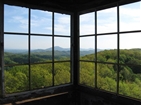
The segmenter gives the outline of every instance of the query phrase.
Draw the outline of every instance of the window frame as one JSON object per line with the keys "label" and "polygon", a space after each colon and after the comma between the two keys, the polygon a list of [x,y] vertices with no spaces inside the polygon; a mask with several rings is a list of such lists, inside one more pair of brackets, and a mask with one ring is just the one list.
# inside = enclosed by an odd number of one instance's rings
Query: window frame
{"label": "window frame", "polygon": [[[95,59],[94,61],[86,60],[81,60],[79,57],[79,69],[80,67],[80,62],[88,62],[86,63],[90,62],[95,64],[94,73],[95,71],[95,80],[93,82],[95,83],[95,87],[94,88],[84,85],[80,83],[80,74],[79,77],[79,84],[80,88],[84,88],[84,87],[95,90],[101,91],[110,94],[108,93],[112,94],[125,97],[126,98],[132,99],[139,100],[139,99],[134,98],[130,96],[127,96],[119,94],[119,86],[120,78],[119,80],[120,71],[119,69],[121,65],[126,66],[141,66],[141,65],[125,64],[121,64],[119,60],[120,56],[120,34],[140,33],[141,32],[141,28],[139,31],[138,29],[136,30],[120,31],[120,6],[122,6],[134,3],[141,3],[140,1],[134,1],[136,2],[124,3],[126,4],[119,2],[117,2],[117,3],[105,6],[104,8],[102,7],[95,8],[91,10],[86,12],[87,11],[83,12],[84,11],[79,12],[79,18],[81,15],[88,14],[94,12],[95,16],[94,19],[95,23],[94,25],[95,29],[95,33],[90,35],[90,34],[81,35],[79,31],[79,42],[80,40],[80,38],[84,37],[85,39],[85,37],[94,36],[95,38],[95,42],[94,40],[95,46],[95,53],[92,54],[95,54]],[[97,61],[97,37],[100,36],[113,35],[111,34],[115,35],[116,33],[117,37],[116,39],[117,41],[117,62],[113,63],[114,62],[103,62]],[[98,85],[97,80],[98,75],[97,72],[97,64],[100,64],[98,63],[103,64],[110,64],[117,65],[117,79],[116,92],[112,92],[101,89],[98,88],[97,83]],[[117,21],[117,31],[115,32],[109,32],[101,33],[97,33],[97,13],[98,11],[107,9],[112,8],[116,8],[114,7],[118,8],[116,10],[117,18],[116,23]],[[79,49],[79,54],[80,52],[80,47]],[[80,73],[80,68],[79,70],[79,75]],[[79,48],[80,46],[80,42],[79,43]]]}
{"label": "window frame", "polygon": [[[4,13],[4,5],[9,5],[0,2],[0,14],[2,11],[2,16],[0,17],[0,21],[2,21],[0,25],[1,25],[0,32],[1,30],[1,35],[0,37],[1,43],[5,44],[4,43],[4,37],[6,34],[9,35],[14,35],[21,36],[19,35],[27,36],[28,38],[28,63],[24,64],[15,64],[5,65],[8,66],[15,66],[24,65],[28,65],[29,69],[28,68],[29,74],[29,90],[24,91],[20,92],[16,92],[8,94],[5,93],[5,84],[1,81],[4,79],[4,45],[0,47],[1,51],[0,56],[1,54],[1,58],[0,61],[2,62],[1,69],[0,75],[3,75],[0,79],[1,84],[0,87],[0,89],[3,91],[0,91],[0,97],[11,96],[12,96],[30,93],[34,93],[35,91],[40,92],[46,91],[48,95],[49,93],[50,95],[50,90],[55,91],[52,93],[51,91],[51,94],[56,94],[55,90],[60,89],[61,89],[63,86],[64,90],[57,91],[57,93],[61,93],[66,91],[66,90],[70,91],[71,88],[73,83],[73,69],[72,64],[73,66],[73,60],[72,56],[73,50],[74,49],[72,45],[72,22],[73,14],[71,12],[67,12],[66,10],[65,14],[70,16],[70,30],[70,34],[69,36],[65,35],[54,35],[54,14],[56,13],[61,14],[65,12],[60,11],[54,12],[54,10],[50,10],[51,13],[52,11],[52,33],[50,34],[31,33],[31,12],[32,8],[27,8],[28,10],[28,31],[27,33],[19,32],[4,32]],[[31,36],[36,36],[40,37],[41,36],[48,37],[52,37],[52,61],[50,62],[34,63],[35,64],[52,64],[52,82],[53,82],[52,86],[43,88],[31,89],[31,68],[30,66],[32,65],[30,60],[31,52]],[[69,45],[70,51],[70,58],[69,60],[65,60],[55,61],[54,58],[54,51],[55,53],[54,46],[54,39],[55,37],[62,38],[66,38],[70,39],[70,47]],[[55,77],[54,70],[54,64],[57,63],[63,63],[67,62],[70,63],[70,82],[68,83],[57,85],[54,84],[54,75]],[[20,7],[22,6],[18,6],[16,7]],[[44,10],[38,9],[42,11]],[[9,6],[11,6],[10,4]],[[16,6],[15,4],[14,6]]]}

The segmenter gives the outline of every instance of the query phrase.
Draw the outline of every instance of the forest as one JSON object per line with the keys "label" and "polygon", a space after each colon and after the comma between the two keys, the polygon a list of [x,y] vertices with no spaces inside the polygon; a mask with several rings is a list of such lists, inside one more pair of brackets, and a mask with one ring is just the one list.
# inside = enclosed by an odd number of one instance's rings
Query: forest
{"label": "forest", "polygon": [[[69,51],[55,51],[54,61],[62,61],[66,60],[69,62],[62,62],[54,63],[54,70],[52,70],[52,55],[51,51],[44,52],[40,52],[36,51],[38,52],[32,52],[30,58],[30,65],[27,63],[29,62],[28,58],[28,54],[24,52],[25,53],[17,53],[5,52],[4,55],[4,62],[5,66],[4,70],[5,78],[5,90],[6,94],[14,93],[19,92],[25,91],[29,90],[29,88],[33,90],[34,89],[44,88],[53,86],[54,85],[58,85],[69,83],[70,83],[71,76],[70,71],[70,61],[67,60],[70,60],[70,56]],[[53,78],[54,78],[54,82],[54,84],[53,83]],[[54,72],[54,77],[53,74]],[[30,69],[30,73],[29,71]],[[29,82],[30,80],[30,84]],[[32,87],[29,87],[30,86]]]}
{"label": "forest", "polygon": [[[118,60],[117,55],[117,50],[107,50],[101,51],[97,53],[97,88],[115,93],[116,93],[117,89],[117,71],[119,74],[119,94],[122,95],[131,97],[139,99],[141,99],[141,59],[141,49],[133,49],[127,50],[120,50],[119,57],[119,67],[117,64]],[[84,85],[92,87],[95,87],[95,65],[96,67],[95,63],[81,61],[80,64],[80,82],[83,86]],[[81,60],[94,60],[94,54],[89,54],[91,55],[86,55],[82,57],[81,56]]]}
{"label": "forest", "polygon": [[[119,94],[139,99],[141,99],[141,49],[122,49],[124,50],[120,50],[119,59],[117,58],[117,50],[107,50],[99,51],[97,54],[97,63],[94,63],[95,59],[95,54],[90,54],[79,57],[82,61],[80,61],[80,76],[79,80],[81,85],[84,85],[90,87],[95,87],[95,74],[97,74],[97,88],[111,92],[116,93],[117,89],[117,81],[119,80]],[[71,82],[71,75],[70,70],[71,70],[70,66],[70,62],[59,62],[54,63],[54,70],[52,67],[52,57],[49,55],[40,52],[31,54],[31,63],[32,64],[28,65],[28,58],[27,54],[23,53],[13,53],[5,52],[4,56],[5,66],[5,90],[6,94],[20,92],[29,90],[29,85],[30,83],[31,89],[35,89],[44,88],[48,87],[53,86],[53,75],[52,75],[54,72],[54,85],[59,85],[69,83]],[[55,58],[56,62],[57,60],[61,61],[66,60],[70,60],[69,56],[60,53],[59,55],[56,54]],[[119,74],[119,79],[117,77],[117,71]],[[88,60],[89,61],[94,61],[92,62],[85,62]],[[119,65],[117,65],[118,61],[119,60]],[[95,70],[96,67],[96,72]],[[30,68],[30,73],[29,71]],[[30,76],[30,81],[29,79]]]}

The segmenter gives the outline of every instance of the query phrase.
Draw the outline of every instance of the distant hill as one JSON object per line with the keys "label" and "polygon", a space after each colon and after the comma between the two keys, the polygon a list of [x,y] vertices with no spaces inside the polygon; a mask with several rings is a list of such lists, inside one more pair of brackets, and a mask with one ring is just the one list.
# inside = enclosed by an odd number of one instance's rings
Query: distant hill
{"label": "distant hill", "polygon": [[[6,49],[3,51],[13,53],[24,53],[29,51],[25,49]],[[36,49],[30,51],[32,52],[41,52],[52,51],[52,47],[45,49]],[[68,48],[64,48],[57,46],[55,46],[54,49],[56,51],[70,51],[70,49]]]}
{"label": "distant hill", "polygon": [[[63,48],[59,46],[55,46],[54,49],[56,51],[70,51],[70,48]],[[47,51],[52,51],[52,47],[47,49],[45,50]]]}
{"label": "distant hill", "polygon": [[27,53],[29,51],[25,49],[4,49],[4,52],[15,53]]}
{"label": "distant hill", "polygon": [[[80,56],[84,56],[90,54],[94,54],[95,52],[95,50],[93,49],[80,49]],[[97,49],[97,52],[103,51],[101,49]]]}
{"label": "distant hill", "polygon": [[[69,56],[70,54],[70,48],[63,48],[59,46],[56,46],[54,47],[55,55],[62,55]],[[46,55],[51,55],[52,53],[52,47],[45,49],[37,49],[31,50],[31,53],[36,54],[43,55],[48,54]],[[4,53],[5,52],[12,53],[19,53],[26,54],[29,52],[25,49],[5,49]],[[94,49],[93,51],[92,48],[88,48],[90,49],[80,49],[80,56],[82,56],[94,53]],[[99,48],[98,51],[101,51]]]}

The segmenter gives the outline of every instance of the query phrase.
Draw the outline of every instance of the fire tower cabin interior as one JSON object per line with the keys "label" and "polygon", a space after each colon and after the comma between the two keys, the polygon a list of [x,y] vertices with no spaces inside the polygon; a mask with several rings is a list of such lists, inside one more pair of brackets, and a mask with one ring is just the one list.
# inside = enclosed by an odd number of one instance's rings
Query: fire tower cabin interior
{"label": "fire tower cabin interior", "polygon": [[141,0],[0,0],[0,105],[141,105]]}

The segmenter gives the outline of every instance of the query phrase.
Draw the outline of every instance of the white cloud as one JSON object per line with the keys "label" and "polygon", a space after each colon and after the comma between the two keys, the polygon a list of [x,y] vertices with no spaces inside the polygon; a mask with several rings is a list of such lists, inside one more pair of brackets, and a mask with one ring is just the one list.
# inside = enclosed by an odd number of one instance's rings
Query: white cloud
{"label": "white cloud", "polygon": [[19,24],[19,27],[26,29],[28,28],[28,19],[24,17],[20,16],[13,16],[11,22],[14,24],[15,23]]}
{"label": "white cloud", "polygon": [[133,8],[135,9],[130,8],[120,7],[120,14],[123,15],[124,15],[132,17],[137,17],[141,14],[138,13],[140,13],[140,9],[137,9]]}
{"label": "white cloud", "polygon": [[120,26],[120,30],[122,31],[126,31],[129,30],[127,31],[132,30],[140,30],[141,24],[141,13],[140,15],[141,9],[137,8],[133,8],[125,7],[124,6],[120,8],[120,23],[121,21]]}
{"label": "white cloud", "polygon": [[96,32],[101,33],[112,32],[116,32],[117,30],[117,8],[115,7],[113,8],[111,8],[100,11],[98,11],[97,16],[97,29],[98,31]]}
{"label": "white cloud", "polygon": [[6,13],[6,15],[12,16],[10,15],[15,15],[19,14],[26,15],[28,14],[28,8],[23,7],[15,6],[4,5],[4,10]]}
{"label": "white cloud", "polygon": [[[141,8],[135,5],[129,4],[131,5],[120,6],[120,31],[122,31],[141,30]],[[5,5],[5,22],[7,29],[16,30],[22,30],[28,28],[28,9],[25,8],[12,6],[13,7]],[[98,24],[97,28],[99,33],[110,32],[116,32],[117,30],[117,10],[116,6],[115,8],[105,9],[107,10],[102,10],[97,12],[98,18]],[[31,16],[32,20],[31,21],[31,26],[32,26],[31,30],[35,32],[39,32],[43,33],[52,32],[52,12],[40,11],[40,13],[36,12]],[[70,16],[68,15],[61,14],[55,13],[55,34],[61,35],[70,34]],[[94,29],[95,29],[94,25],[95,25],[94,21],[95,19],[94,12],[86,14],[80,16],[80,34],[82,35],[89,34],[93,34],[95,33]],[[129,35],[121,36],[121,40],[120,47],[123,48],[134,48],[139,47],[141,48],[139,42],[140,44],[141,35],[139,35],[140,33],[138,35],[136,34]],[[113,43],[115,43],[115,38],[109,37],[106,34],[105,38],[104,36],[98,40],[98,46],[101,48],[115,48]],[[84,41],[81,42],[83,42],[82,47],[89,48],[93,48],[93,45],[91,37],[89,38],[83,38]],[[63,48],[63,44],[59,44],[62,46]],[[135,38],[134,39],[134,35],[137,37]],[[61,41],[57,42],[60,43],[60,42]],[[21,31],[24,32],[26,31]]]}
{"label": "white cloud", "polygon": [[52,27],[45,27],[42,29],[50,31],[51,33],[52,31]]}
{"label": "white cloud", "polygon": [[80,19],[79,17],[81,23],[91,23],[94,19],[94,12],[91,12],[91,13],[80,15]]}
{"label": "white cloud", "polygon": [[[120,31],[128,31],[137,30],[141,30],[141,10],[141,1],[140,3],[140,7],[136,6],[139,4],[133,4],[122,6],[120,8]],[[98,24],[97,28],[98,33],[113,32],[117,32],[117,8],[111,8],[109,9],[98,11],[97,18],[98,18],[97,22]],[[124,36],[124,34],[122,35],[120,41],[121,39],[120,46],[122,48],[128,48],[126,49],[135,48],[141,48],[140,44],[141,34],[140,32],[137,36],[137,34],[133,33],[128,35],[128,34]],[[82,33],[88,34],[93,32],[93,29],[94,27],[91,21],[95,19],[88,13],[88,14],[83,15],[80,17],[81,21],[80,34],[84,34]],[[107,36],[104,36],[99,39],[98,40],[98,47],[103,49],[116,48],[117,48],[117,43],[115,43],[117,40],[117,35],[113,35],[116,36],[113,38],[106,35]],[[88,46],[90,47],[94,47],[88,43],[92,42],[91,41],[91,40],[86,38],[86,39],[84,38],[85,41],[87,39],[87,43],[85,43],[84,47]]]}
{"label": "white cloud", "polygon": [[35,27],[39,27],[42,28],[40,27],[45,25],[46,27],[49,23],[49,25],[52,24],[52,20],[47,18],[41,17],[35,17],[37,18],[32,18],[31,21],[31,26]]}
{"label": "white cloud", "polygon": [[28,30],[27,31],[28,25],[28,9],[26,8],[16,6],[12,6],[4,5],[4,27],[5,25],[4,30],[10,32],[8,31],[13,32],[27,32]]}
{"label": "white cloud", "polygon": [[94,12],[86,14],[83,15],[80,15],[80,35],[90,34],[94,34],[95,30],[94,32],[94,23],[95,25],[94,20]]}
{"label": "white cloud", "polygon": [[70,35],[70,16],[68,15],[60,14],[56,14],[55,17],[55,30],[54,28],[55,34],[60,35]]}
{"label": "white cloud", "polygon": [[58,19],[58,23],[63,24],[70,25],[70,16],[66,16],[68,17],[59,17]]}
{"label": "white cloud", "polygon": [[57,24],[56,23],[55,27],[54,31],[55,29],[55,34],[58,35],[70,35],[70,28],[65,25]]}
{"label": "white cloud", "polygon": [[85,25],[81,25],[80,30],[80,35],[95,34],[94,33],[94,25],[88,24],[90,25],[87,24]]}
{"label": "white cloud", "polygon": [[31,32],[36,33],[38,33],[51,34],[52,30],[51,27],[52,29],[52,20],[51,16],[53,16],[51,14],[47,14],[47,12],[43,12],[39,11],[41,12],[37,12],[33,11],[35,12],[31,14]]}

